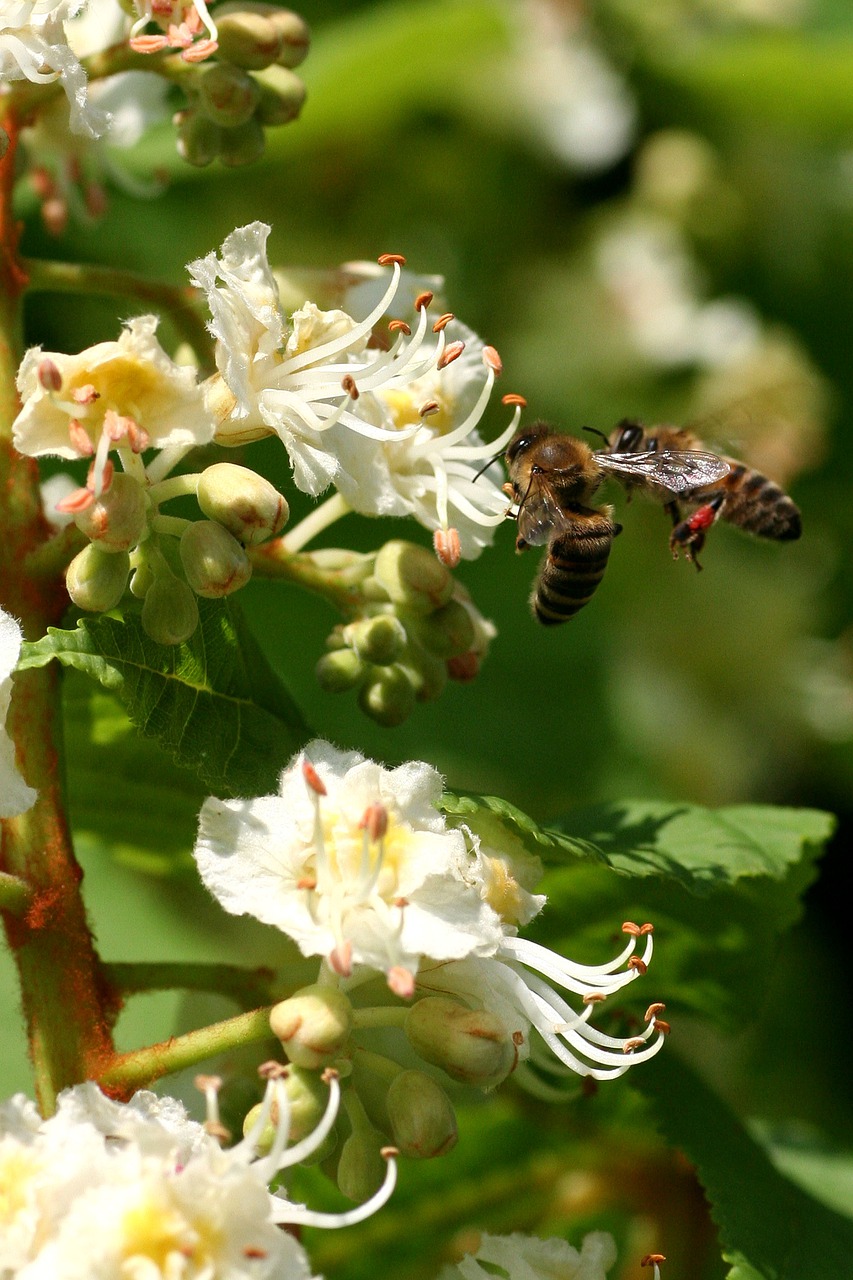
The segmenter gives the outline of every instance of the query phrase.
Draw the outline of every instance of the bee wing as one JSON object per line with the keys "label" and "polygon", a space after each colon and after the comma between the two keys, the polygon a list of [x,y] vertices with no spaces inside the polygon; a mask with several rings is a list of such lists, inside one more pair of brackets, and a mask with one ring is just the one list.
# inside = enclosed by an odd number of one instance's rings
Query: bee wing
{"label": "bee wing", "polygon": [[611,473],[618,478],[643,480],[670,493],[681,494],[712,484],[724,477],[730,471],[730,464],[716,454],[698,450],[676,451],[672,450],[635,454],[620,454],[596,452],[596,458],[603,470]]}
{"label": "bee wing", "polygon": [[571,522],[549,490],[543,484],[531,489],[520,505],[517,516],[519,540],[531,546],[542,545],[548,542],[552,532],[568,527]]}

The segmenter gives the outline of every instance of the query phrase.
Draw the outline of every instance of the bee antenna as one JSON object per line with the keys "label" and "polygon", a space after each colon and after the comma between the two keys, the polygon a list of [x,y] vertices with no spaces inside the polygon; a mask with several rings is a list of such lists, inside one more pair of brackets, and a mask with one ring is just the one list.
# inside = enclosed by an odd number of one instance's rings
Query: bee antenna
{"label": "bee antenna", "polygon": [[609,446],[609,439],[607,435],[601,431],[599,429],[583,425],[582,430],[599,437]]}
{"label": "bee antenna", "polygon": [[472,483],[479,479],[494,463],[500,460],[503,455],[501,451],[490,457],[474,476]]}

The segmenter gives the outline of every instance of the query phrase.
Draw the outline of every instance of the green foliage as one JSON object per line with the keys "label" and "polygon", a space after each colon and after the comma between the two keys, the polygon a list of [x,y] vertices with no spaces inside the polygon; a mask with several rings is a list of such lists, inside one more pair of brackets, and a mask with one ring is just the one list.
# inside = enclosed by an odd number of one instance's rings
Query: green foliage
{"label": "green foliage", "polygon": [[154,738],[176,763],[193,771],[205,787],[221,795],[254,795],[273,789],[280,769],[310,735],[294,702],[270,669],[232,601],[200,601],[201,623],[189,641],[179,646],[160,646],[146,635],[135,612],[121,619],[107,615],[81,618],[73,632],[51,628],[43,639],[25,647],[20,668],[37,667],[55,659],[90,676],[118,696],[135,726],[146,736]]}

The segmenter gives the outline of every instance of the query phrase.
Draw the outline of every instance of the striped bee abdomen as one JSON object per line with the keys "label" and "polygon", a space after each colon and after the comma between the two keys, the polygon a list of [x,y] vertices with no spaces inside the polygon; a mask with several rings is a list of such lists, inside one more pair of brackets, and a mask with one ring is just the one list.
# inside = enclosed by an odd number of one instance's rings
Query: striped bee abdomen
{"label": "striped bee abdomen", "polygon": [[572,509],[572,529],[552,537],[531,598],[531,603],[535,617],[542,625],[556,625],[569,619],[589,601],[603,576],[617,527],[607,509],[596,510],[578,507]]}
{"label": "striped bee abdomen", "polygon": [[714,489],[725,493],[725,499],[720,511],[721,518],[757,536],[781,541],[796,540],[801,536],[801,516],[798,508],[788,495],[773,481],[759,472],[738,463],[732,462],[732,469]]}

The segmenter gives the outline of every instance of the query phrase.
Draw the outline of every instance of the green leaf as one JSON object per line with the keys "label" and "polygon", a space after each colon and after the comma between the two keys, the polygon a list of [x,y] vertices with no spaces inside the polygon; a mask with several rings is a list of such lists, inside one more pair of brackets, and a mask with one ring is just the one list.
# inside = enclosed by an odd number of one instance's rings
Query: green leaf
{"label": "green leaf", "polygon": [[42,666],[54,658],[66,666],[80,670],[117,695],[134,725],[168,752],[176,763],[193,771],[204,786],[220,795],[256,795],[273,789],[280,769],[310,735],[297,707],[270,668],[232,601],[200,601],[200,625],[189,641],[174,648],[157,644],[144,633],[138,613],[129,613],[124,619],[103,615],[81,617],[74,631],[51,628],[43,639],[23,647],[21,668]]}
{"label": "green leaf", "polygon": [[633,1085],[654,1104],[660,1131],[675,1146],[682,1150],[694,1165],[709,1200],[727,1261],[734,1266],[733,1276],[740,1280],[833,1280],[850,1274],[850,1260],[853,1256],[853,1223],[785,1178],[729,1108],[698,1076],[671,1052],[665,1052],[632,1076]]}

